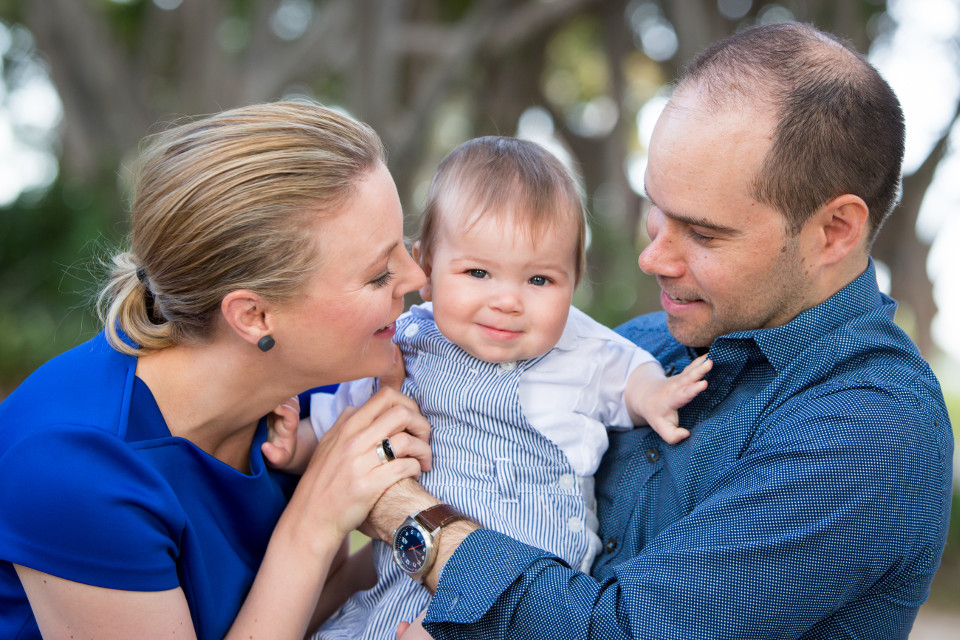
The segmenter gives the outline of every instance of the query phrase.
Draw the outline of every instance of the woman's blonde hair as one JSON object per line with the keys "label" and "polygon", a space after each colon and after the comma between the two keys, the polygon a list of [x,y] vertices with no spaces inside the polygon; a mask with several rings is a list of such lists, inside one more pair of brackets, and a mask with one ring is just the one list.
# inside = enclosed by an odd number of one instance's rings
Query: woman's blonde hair
{"label": "woman's blonde hair", "polygon": [[[386,157],[382,143],[372,128],[330,108],[304,101],[284,101],[238,108],[186,123],[147,138],[137,166],[128,251],[116,255],[108,282],[99,295],[98,306],[108,339],[113,347],[132,356],[139,349],[152,350],[208,337],[223,298],[233,290],[248,289],[271,301],[283,302],[294,296],[321,258],[310,233],[319,214],[338,209],[353,194],[356,187]],[[130,339],[124,342],[118,330]]]}

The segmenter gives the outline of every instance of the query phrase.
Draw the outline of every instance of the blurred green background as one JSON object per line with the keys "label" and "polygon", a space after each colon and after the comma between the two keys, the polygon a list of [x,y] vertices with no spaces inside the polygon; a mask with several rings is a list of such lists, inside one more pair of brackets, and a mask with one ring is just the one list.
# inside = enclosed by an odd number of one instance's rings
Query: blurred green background
{"label": "blurred green background", "polygon": [[[0,399],[43,361],[93,335],[99,329],[91,308],[102,272],[99,264],[123,242],[128,185],[126,172],[142,136],[178,118],[281,97],[308,96],[341,108],[372,125],[383,137],[413,234],[427,182],[439,159],[462,140],[485,134],[521,135],[549,145],[580,174],[591,217],[588,278],[577,294],[576,304],[610,326],[658,307],[656,283],[638,270],[635,258],[646,241],[641,222],[646,205],[640,191],[648,134],[678,69],[706,45],[747,25],[796,19],[848,37],[877,64],[901,97],[908,117],[908,152],[902,203],[875,246],[882,286],[902,303],[897,316],[941,376],[953,416],[960,416],[957,363],[960,343],[952,330],[960,316],[952,248],[960,238],[948,215],[960,205],[956,146],[960,103],[960,2],[956,0],[782,0],[776,3],[733,0],[0,0]],[[950,540],[928,607],[955,612],[960,598],[960,517],[955,517]]]}

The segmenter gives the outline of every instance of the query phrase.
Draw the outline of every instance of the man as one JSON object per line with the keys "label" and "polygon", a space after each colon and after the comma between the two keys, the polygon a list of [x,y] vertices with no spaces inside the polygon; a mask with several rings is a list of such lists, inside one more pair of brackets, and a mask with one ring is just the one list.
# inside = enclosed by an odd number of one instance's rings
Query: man
{"label": "man", "polygon": [[[644,428],[613,437],[597,480],[601,537],[605,546],[590,575],[577,572],[547,554],[460,519],[434,534],[436,561],[425,574],[425,584],[437,591],[423,625],[437,638],[906,638],[938,565],[946,537],[951,487],[952,433],[938,383],[912,343],[891,321],[896,303],[879,292],[869,248],[898,197],[904,134],[901,109],[891,89],[859,53],[807,25],[759,26],[724,40],[702,54],[686,72],[654,130],[645,184],[652,206],[646,225],[652,241],[639,257],[640,268],[658,279],[664,313],[637,318],[618,330],[654,353],[668,370],[678,370],[705,349],[714,362],[707,390],[679,412],[692,437],[672,447]],[[405,516],[437,503],[412,484],[396,487],[381,500],[368,524],[385,541]]]}

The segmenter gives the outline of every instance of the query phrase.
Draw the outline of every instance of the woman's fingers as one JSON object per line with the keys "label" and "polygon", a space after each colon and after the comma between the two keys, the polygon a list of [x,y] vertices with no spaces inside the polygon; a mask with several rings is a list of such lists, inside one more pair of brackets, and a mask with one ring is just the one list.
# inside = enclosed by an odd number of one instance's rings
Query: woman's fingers
{"label": "woman's fingers", "polygon": [[[372,506],[388,488],[403,478],[417,478],[422,471],[430,468],[432,460],[428,443],[429,424],[411,399],[392,389],[382,389],[361,407],[343,412],[335,424],[321,439],[298,486],[296,493],[302,495],[310,513],[305,515],[314,522],[323,521],[339,535],[345,534],[363,522]],[[385,441],[394,458],[390,460],[386,450],[379,454],[377,450]]]}
{"label": "woman's fingers", "polygon": [[412,399],[392,389],[381,389],[364,404],[351,413],[344,411],[332,430],[337,429],[346,436],[351,437],[366,432],[363,438],[369,438],[376,442],[400,432],[405,431],[425,442],[429,441],[430,425],[420,412],[418,407]]}
{"label": "woman's fingers", "polygon": [[[432,457],[430,448],[428,443],[406,432],[399,432],[385,438],[389,444],[389,448],[392,452],[395,459],[412,458],[418,461],[422,471],[429,471],[432,466]],[[377,459],[380,464],[384,463],[376,452],[376,445],[374,449]]]}

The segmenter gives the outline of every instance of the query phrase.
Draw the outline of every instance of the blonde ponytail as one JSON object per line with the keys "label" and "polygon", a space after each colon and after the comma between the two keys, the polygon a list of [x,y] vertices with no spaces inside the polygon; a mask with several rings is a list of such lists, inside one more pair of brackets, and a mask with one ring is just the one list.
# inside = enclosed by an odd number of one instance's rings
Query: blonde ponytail
{"label": "blonde ponytail", "polygon": [[[140,349],[155,350],[188,341],[208,339],[222,299],[231,291],[245,288],[280,304],[292,298],[319,263],[319,255],[311,234],[325,215],[332,215],[353,193],[357,184],[386,159],[382,143],[370,127],[341,113],[312,102],[288,101],[241,107],[178,126],[149,138],[138,162],[128,250],[116,256],[109,280],[99,295],[98,306],[109,342],[119,351],[134,354]],[[123,341],[121,331],[134,346]]]}

